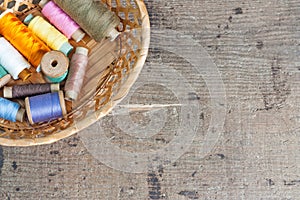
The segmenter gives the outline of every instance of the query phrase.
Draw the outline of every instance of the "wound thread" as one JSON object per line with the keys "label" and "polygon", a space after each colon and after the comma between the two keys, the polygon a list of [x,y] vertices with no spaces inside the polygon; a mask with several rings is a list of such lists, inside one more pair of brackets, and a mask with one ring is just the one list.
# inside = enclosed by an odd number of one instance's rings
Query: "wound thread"
{"label": "wound thread", "polygon": [[31,64],[36,68],[38,67],[41,61],[44,54],[51,51],[38,37],[34,35],[32,31],[29,30],[27,26],[22,23],[15,15],[11,13],[11,10],[8,10],[0,15],[0,34],[2,34]]}
{"label": "wound thread", "polygon": [[25,111],[25,110],[21,108],[19,104],[8,100],[0,97],[0,118],[13,122],[14,122],[18,121],[23,122]]}
{"label": "wound thread", "polygon": [[120,19],[101,2],[100,1],[86,0],[53,0],[59,6],[73,19],[94,39],[99,43],[103,38],[107,37],[111,37],[113,41],[117,37],[118,33],[114,28],[120,24]]}
{"label": "wound thread", "polygon": [[41,1],[40,5],[42,8],[42,14],[59,30],[69,39],[72,38],[77,42],[78,42],[84,38],[85,34],[85,33],[81,31],[80,26],[68,15],[58,6],[52,1],[47,2],[43,2]]}
{"label": "wound thread", "polygon": [[23,81],[25,78],[25,80],[30,76],[30,72],[27,72],[27,70],[25,70],[30,68],[30,65],[18,51],[4,38],[0,36],[0,63],[11,76],[16,80],[18,79],[21,73],[25,71],[25,74],[28,74],[23,77]]}
{"label": "wound thread", "polygon": [[77,98],[81,90],[83,83],[86,70],[88,63],[88,49],[82,47],[78,47],[77,46],[76,51],[71,60],[70,67],[70,71],[65,85],[66,99],[72,101],[73,101],[77,100]]}
{"label": "wound thread", "polygon": [[17,85],[10,87],[4,87],[4,89],[3,93],[5,98],[21,98],[34,96],[47,93],[56,92],[60,90],[60,88],[59,84],[52,84],[46,83],[44,84],[31,84],[21,85]]}
{"label": "wound thread", "polygon": [[51,48],[51,49],[60,51],[67,55],[72,51],[73,47],[69,44],[68,39],[68,38],[61,33],[53,26],[40,16],[35,16],[35,17],[31,14],[32,15],[28,15],[24,21],[27,25],[28,23],[28,28],[34,33]]}
{"label": "wound thread", "polygon": [[62,91],[58,91],[60,92],[50,93],[44,94],[32,97],[27,97],[25,100],[26,109],[29,122],[32,124],[44,122],[49,122],[56,119],[61,118],[65,115],[66,115],[66,110],[63,93]]}

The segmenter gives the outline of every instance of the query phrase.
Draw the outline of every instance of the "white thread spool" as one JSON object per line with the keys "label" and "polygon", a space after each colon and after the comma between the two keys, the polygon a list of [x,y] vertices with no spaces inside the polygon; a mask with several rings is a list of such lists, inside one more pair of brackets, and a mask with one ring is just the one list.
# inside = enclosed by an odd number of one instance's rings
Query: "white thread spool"
{"label": "white thread spool", "polygon": [[31,66],[19,52],[4,38],[0,36],[0,63],[13,78],[13,79],[18,80],[16,79],[20,78],[24,80],[28,79],[31,74],[32,73],[28,70]]}

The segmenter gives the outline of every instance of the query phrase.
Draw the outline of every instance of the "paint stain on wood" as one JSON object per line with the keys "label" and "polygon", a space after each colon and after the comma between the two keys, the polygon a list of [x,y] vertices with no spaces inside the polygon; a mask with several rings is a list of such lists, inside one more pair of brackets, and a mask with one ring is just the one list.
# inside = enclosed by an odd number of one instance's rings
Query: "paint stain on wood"
{"label": "paint stain on wood", "polygon": [[155,172],[149,172],[148,175],[147,179],[149,191],[149,198],[150,200],[157,199],[161,199],[161,186],[158,176]]}
{"label": "paint stain on wood", "polygon": [[266,110],[279,109],[283,107],[286,101],[291,93],[290,85],[288,83],[288,75],[283,69],[281,65],[279,60],[276,58],[274,58],[271,65],[271,84],[263,84],[260,88],[262,92],[264,104],[264,108],[257,110]]}
{"label": "paint stain on wood", "polygon": [[4,161],[3,150],[1,146],[0,148],[0,175],[1,175]]}
{"label": "paint stain on wood", "polygon": [[234,11],[236,15],[243,14],[243,9],[240,7],[236,8],[235,7]]}
{"label": "paint stain on wood", "polygon": [[270,186],[274,186],[275,184],[275,182],[271,179],[266,179],[267,184],[270,188]]}
{"label": "paint stain on wood", "polygon": [[12,166],[14,170],[17,170],[18,166],[16,162],[17,161],[13,161]]}
{"label": "paint stain on wood", "polygon": [[300,184],[300,180],[294,180],[288,181],[284,180],[284,186],[292,186],[299,185]]}
{"label": "paint stain on wood", "polygon": [[190,199],[199,199],[199,196],[197,191],[190,191],[184,190],[186,191],[180,191],[178,194],[186,197]]}
{"label": "paint stain on wood", "polygon": [[263,49],[264,45],[263,41],[257,41],[256,48],[260,50]]}

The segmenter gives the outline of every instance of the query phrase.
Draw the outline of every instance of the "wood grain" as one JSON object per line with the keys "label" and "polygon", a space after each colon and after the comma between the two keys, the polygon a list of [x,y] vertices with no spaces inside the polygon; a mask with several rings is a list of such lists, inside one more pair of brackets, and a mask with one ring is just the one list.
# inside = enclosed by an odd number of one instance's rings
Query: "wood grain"
{"label": "wood grain", "polygon": [[[158,48],[151,48],[147,63],[137,83],[143,86],[137,89],[129,102],[132,108],[131,119],[138,123],[149,123],[145,110],[138,109],[144,104],[171,105],[167,110],[168,118],[163,131],[148,140],[139,141],[115,127],[114,116],[109,114],[102,122],[105,126],[105,134],[117,145],[129,151],[151,151],[164,147],[176,134],[167,130],[176,130],[179,110],[177,99],[170,90],[156,84],[142,85],[151,70],[158,70],[152,66],[162,64],[160,69],[155,72],[158,80],[163,79],[160,72],[167,72],[171,67],[183,75],[197,93],[187,94],[190,100],[198,101],[201,106],[201,125],[190,149],[180,159],[166,167],[158,169],[149,168],[147,173],[134,174],[117,171],[94,159],[83,144],[78,135],[50,145],[26,148],[13,148],[3,147],[3,153],[0,148],[0,197],[8,199],[166,199],[174,200],[199,199],[298,199],[300,194],[299,187],[300,183],[299,112],[300,81],[299,66],[299,43],[300,39],[299,26],[300,2],[295,0],[287,1],[281,0],[263,1],[211,0],[187,1],[171,0],[167,1],[157,0],[146,0],[153,31],[169,29],[183,33],[191,37],[208,52],[221,74],[226,88],[227,106],[227,115],[223,133],[213,151],[204,157],[198,152],[209,123],[212,110],[209,93],[205,83],[201,76],[194,72],[192,66],[182,58]],[[177,48],[189,50],[190,46],[181,46]],[[127,106],[125,102],[120,104]]]}

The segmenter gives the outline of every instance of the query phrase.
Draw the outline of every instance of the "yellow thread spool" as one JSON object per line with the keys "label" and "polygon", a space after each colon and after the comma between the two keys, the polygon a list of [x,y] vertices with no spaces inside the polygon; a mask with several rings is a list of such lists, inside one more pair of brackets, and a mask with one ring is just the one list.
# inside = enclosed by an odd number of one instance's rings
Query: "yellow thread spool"
{"label": "yellow thread spool", "polygon": [[73,48],[69,43],[67,37],[66,37],[53,26],[40,16],[34,16],[31,14],[25,18],[24,23],[28,24],[28,28],[32,31],[42,40],[48,45],[51,49],[63,52],[66,56],[67,55],[71,52]]}

